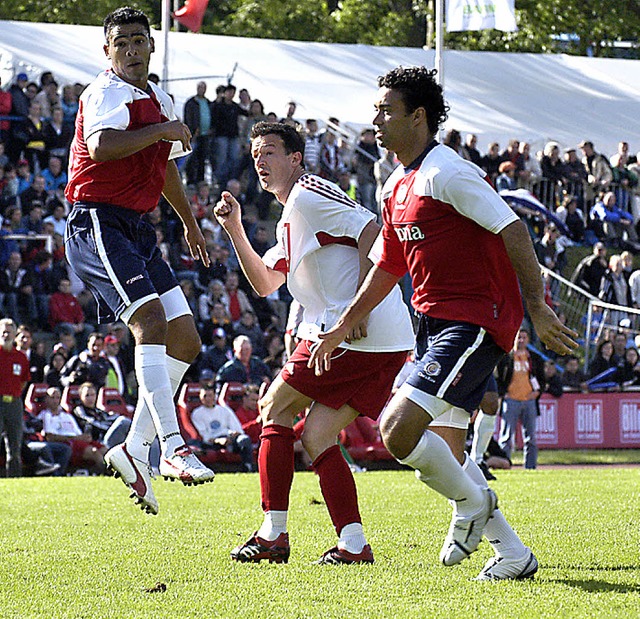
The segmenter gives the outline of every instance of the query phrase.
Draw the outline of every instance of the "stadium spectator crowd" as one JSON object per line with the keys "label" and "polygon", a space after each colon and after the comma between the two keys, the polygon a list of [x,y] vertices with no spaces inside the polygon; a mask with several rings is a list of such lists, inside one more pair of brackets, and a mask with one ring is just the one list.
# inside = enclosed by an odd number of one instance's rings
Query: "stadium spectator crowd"
{"label": "stadium spectator crowd", "polygon": [[[31,383],[42,383],[51,388],[44,443],[71,444],[72,454],[53,444],[53,449],[34,451],[34,470],[59,475],[86,457],[88,470],[100,471],[99,453],[110,424],[120,418],[99,410],[96,423],[88,423],[75,406],[58,412],[57,394],[72,386],[97,394],[103,387],[115,389],[130,406],[136,399],[132,344],[124,323],[98,326],[94,299],[65,264],[64,229],[69,206],[64,197],[70,146],[83,83],[60,85],[48,70],[34,81],[21,71],[7,88],[0,86],[0,314],[16,325],[16,348],[27,356]],[[256,295],[241,272],[233,247],[211,210],[223,189],[230,191],[243,206],[243,223],[254,250],[262,256],[273,243],[274,197],[260,188],[251,158],[249,134],[254,124],[262,120],[279,121],[296,126],[305,136],[305,169],[339,184],[348,195],[379,215],[380,189],[398,162],[377,145],[374,130],[366,127],[354,139],[336,117],[322,123],[312,118],[299,118],[293,100],[283,115],[265,111],[263,102],[231,84],[219,85],[209,100],[206,83],[202,80],[184,106],[183,119],[193,133],[192,153],[179,163],[196,218],[207,241],[211,264],[195,263],[185,242],[180,221],[164,199],[144,217],[154,226],[162,255],[180,281],[194,315],[204,345],[185,380],[220,387],[229,380],[247,385],[244,431],[256,444],[256,416],[252,407],[260,384],[271,381],[286,361],[285,332],[291,298],[285,286],[265,299]],[[578,245],[594,249],[575,269],[572,280],[589,293],[609,303],[640,309],[640,270],[633,270],[633,255],[639,252],[640,162],[624,140],[610,156],[600,153],[589,139],[574,146],[549,142],[536,154],[529,143],[512,138],[503,149],[493,141],[482,154],[476,135],[450,130],[444,143],[483,169],[499,191],[526,190],[545,208],[519,209],[532,234],[539,261],[554,272],[563,273],[568,245]],[[640,384],[640,366],[632,328],[640,326],[633,316],[619,315],[615,328],[603,331],[588,376],[582,374],[578,357],[568,357],[558,379],[566,390],[584,391],[604,385],[617,390]],[[28,417],[23,436],[26,444],[43,431],[35,416]],[[60,439],[68,431],[73,439]]]}

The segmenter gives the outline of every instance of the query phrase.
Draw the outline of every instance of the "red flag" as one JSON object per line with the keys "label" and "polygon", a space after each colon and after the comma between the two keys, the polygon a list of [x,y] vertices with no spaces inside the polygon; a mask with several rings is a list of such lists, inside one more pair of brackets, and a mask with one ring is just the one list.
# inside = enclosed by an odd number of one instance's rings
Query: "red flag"
{"label": "red flag", "polygon": [[207,8],[209,0],[185,0],[185,5],[173,13],[173,17],[182,25],[194,32],[198,32],[200,30],[205,12]]}

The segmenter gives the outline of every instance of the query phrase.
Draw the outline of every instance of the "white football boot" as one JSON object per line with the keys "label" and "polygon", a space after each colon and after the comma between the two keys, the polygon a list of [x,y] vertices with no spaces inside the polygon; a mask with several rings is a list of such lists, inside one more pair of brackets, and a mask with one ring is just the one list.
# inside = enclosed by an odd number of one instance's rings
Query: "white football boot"
{"label": "white football boot", "polygon": [[494,492],[489,488],[484,488],[484,505],[479,511],[470,516],[462,516],[454,512],[449,531],[443,545],[440,555],[441,562],[447,566],[455,565],[471,555],[477,548],[481,541],[486,524],[497,506],[497,498]]}
{"label": "white football boot", "polygon": [[159,506],[152,489],[151,480],[153,473],[149,464],[132,457],[128,452],[124,443],[111,448],[105,455],[104,459],[107,469],[113,471],[115,478],[120,478],[132,492],[130,498],[134,498],[136,503],[140,505],[142,510],[154,515],[158,513]]}
{"label": "white football boot", "polygon": [[213,481],[215,475],[213,471],[204,465],[195,455],[188,446],[184,445],[179,448],[170,456],[161,458],[159,468],[160,475],[166,480],[179,480],[185,485],[200,484]]}
{"label": "white football boot", "polygon": [[515,559],[504,557],[493,557],[489,559],[480,573],[475,580],[480,581],[505,580],[520,580],[530,578],[534,576],[538,569],[538,562],[532,551],[526,547],[526,552],[521,558]]}

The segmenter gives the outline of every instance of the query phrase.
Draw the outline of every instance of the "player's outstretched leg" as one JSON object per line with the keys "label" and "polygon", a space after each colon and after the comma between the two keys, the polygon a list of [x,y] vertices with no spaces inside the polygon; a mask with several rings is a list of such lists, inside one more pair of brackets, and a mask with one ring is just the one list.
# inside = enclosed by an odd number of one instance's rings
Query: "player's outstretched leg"
{"label": "player's outstretched leg", "polygon": [[290,555],[290,549],[287,531],[287,523],[289,496],[294,474],[294,449],[295,435],[292,428],[276,424],[271,424],[264,427],[260,437],[261,441],[258,457],[258,464],[264,520],[259,530],[252,535],[250,539],[234,548],[231,553],[231,559],[241,562],[259,562],[264,560],[277,563],[287,563]]}
{"label": "player's outstretched leg", "polygon": [[[526,547],[513,529],[508,523],[500,510],[496,508],[484,529],[484,534],[495,552],[495,556],[489,559],[480,573],[476,580],[499,580],[532,578],[538,569],[538,561],[530,548]],[[479,468],[468,456],[464,461],[463,468],[469,477],[481,488],[486,488],[487,484],[482,472]]]}
{"label": "player's outstretched leg", "polygon": [[321,490],[334,526],[339,538],[338,544],[324,553],[317,563],[322,564],[341,564],[374,563],[373,552],[364,535],[358,505],[357,492],[353,474],[341,452],[339,445],[333,445],[318,456],[313,463],[314,470],[319,476]]}
{"label": "player's outstretched leg", "polygon": [[131,496],[141,508],[148,513],[156,515],[159,508],[151,484],[152,471],[147,461],[142,461],[131,456],[127,450],[125,443],[112,447],[105,455],[104,458],[107,469],[113,472],[115,476],[121,478],[123,482],[132,492]]}

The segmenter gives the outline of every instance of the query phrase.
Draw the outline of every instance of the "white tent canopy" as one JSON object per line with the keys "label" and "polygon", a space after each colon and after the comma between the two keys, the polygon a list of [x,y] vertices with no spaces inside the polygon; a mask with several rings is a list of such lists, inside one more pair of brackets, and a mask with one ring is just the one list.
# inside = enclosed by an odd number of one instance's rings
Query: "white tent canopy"
{"label": "white tent canopy", "polygon": [[[557,140],[562,147],[575,146],[581,139],[592,139],[597,150],[611,156],[620,140],[629,141],[632,152],[640,151],[640,61],[552,55],[444,51],[445,95],[452,109],[446,127],[477,134],[482,152],[495,139],[503,148],[511,137],[531,142],[537,151],[549,140]],[[186,99],[195,94],[197,80],[207,81],[211,97],[217,85],[231,77],[238,88],[247,88],[252,97],[262,99],[266,109],[284,115],[288,101],[296,101],[298,119],[338,117],[342,123],[357,128],[371,124],[377,76],[400,64],[434,66],[434,52],[416,48],[383,47],[255,39],[170,32],[169,37],[169,90],[175,97],[179,114]],[[16,72],[25,71],[36,82],[42,70],[51,70],[60,84],[89,81],[109,64],[102,51],[103,35],[100,27],[0,21],[0,75],[5,86]],[[163,35],[155,31],[156,50],[149,70],[162,75]]]}

